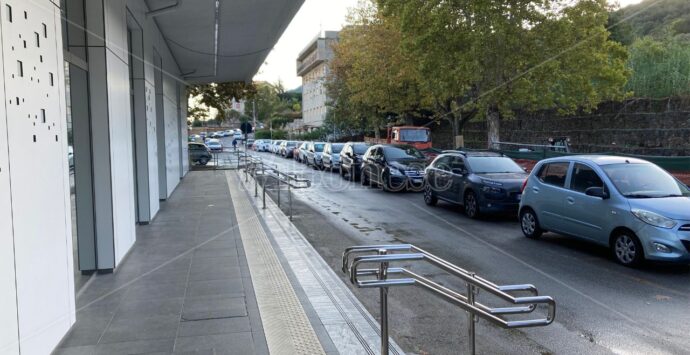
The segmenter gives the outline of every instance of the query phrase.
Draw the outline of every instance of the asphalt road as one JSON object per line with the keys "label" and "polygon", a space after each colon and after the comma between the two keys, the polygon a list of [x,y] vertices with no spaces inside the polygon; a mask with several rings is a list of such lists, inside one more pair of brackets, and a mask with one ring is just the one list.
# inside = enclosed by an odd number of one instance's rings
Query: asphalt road
{"label": "asphalt road", "polygon": [[[459,208],[440,202],[437,207],[425,206],[421,193],[388,193],[343,180],[335,173],[317,171],[295,162],[267,153],[254,153],[283,170],[298,173],[313,180],[311,189],[294,190],[295,224],[337,273],[346,280],[340,269],[340,258],[346,246],[403,242],[414,244],[498,284],[534,284],[542,294],[554,297],[557,303],[557,320],[548,327],[505,331],[483,320],[477,324],[477,352],[489,354],[501,353],[522,354],[682,354],[690,351],[690,266],[650,265],[637,270],[616,265],[605,248],[549,233],[539,240],[530,240],[522,236],[517,220],[510,216],[473,220],[466,218]],[[465,313],[420,289],[406,287],[392,289],[390,295],[390,328],[394,338],[407,352],[423,354],[465,354],[467,317]],[[464,284],[440,270],[420,264],[408,264],[410,268],[456,290],[465,290]],[[371,313],[378,317],[378,291],[351,288]],[[493,305],[503,304],[480,292],[478,300]]]}

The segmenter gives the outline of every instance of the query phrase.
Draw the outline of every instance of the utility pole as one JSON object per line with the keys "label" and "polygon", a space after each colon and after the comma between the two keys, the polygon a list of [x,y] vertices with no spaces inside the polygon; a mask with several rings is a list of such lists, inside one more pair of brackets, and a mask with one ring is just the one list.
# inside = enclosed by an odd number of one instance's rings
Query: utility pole
{"label": "utility pole", "polygon": [[253,99],[252,103],[253,107],[253,127],[252,129],[255,133],[256,129],[256,119],[257,121],[256,112],[256,99]]}

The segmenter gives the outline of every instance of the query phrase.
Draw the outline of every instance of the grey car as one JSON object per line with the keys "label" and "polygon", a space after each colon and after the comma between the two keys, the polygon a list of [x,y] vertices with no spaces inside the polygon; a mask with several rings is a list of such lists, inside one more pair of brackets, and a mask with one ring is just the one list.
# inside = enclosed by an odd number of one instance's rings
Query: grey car
{"label": "grey car", "polygon": [[587,240],[610,248],[615,259],[625,266],[635,266],[646,260],[667,261],[685,263],[690,263],[690,189],[661,168],[647,161],[625,157],[607,156],[572,156],[544,160],[536,165],[524,188],[519,212],[522,231],[528,238],[537,238],[546,230]]}
{"label": "grey car", "polygon": [[322,159],[324,168],[332,171],[340,169],[340,153],[343,148],[344,143],[329,143],[325,145],[322,155]]}
{"label": "grey car", "polygon": [[312,166],[316,169],[323,169],[323,165],[322,154],[326,143],[322,142],[310,142],[307,148],[306,163],[308,166]]}
{"label": "grey car", "polygon": [[528,176],[526,172],[510,158],[499,153],[487,152],[446,151],[435,159],[426,170],[424,181],[424,200],[427,205],[435,205],[439,200],[463,206],[466,215],[471,218],[477,218],[483,214],[511,212],[514,216],[518,209],[521,197],[521,189]]}

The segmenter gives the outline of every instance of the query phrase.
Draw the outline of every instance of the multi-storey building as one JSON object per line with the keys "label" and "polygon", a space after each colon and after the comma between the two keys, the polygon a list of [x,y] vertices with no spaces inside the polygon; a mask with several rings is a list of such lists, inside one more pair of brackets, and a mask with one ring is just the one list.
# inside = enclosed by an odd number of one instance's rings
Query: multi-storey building
{"label": "multi-storey building", "polygon": [[302,99],[302,106],[303,128],[308,130],[312,128],[320,127],[323,123],[326,117],[328,111],[327,104],[329,100],[325,86],[325,82],[329,72],[329,62],[333,57],[332,45],[338,41],[338,31],[327,31],[313,39],[299,55],[296,64],[297,74],[302,77],[303,88]]}

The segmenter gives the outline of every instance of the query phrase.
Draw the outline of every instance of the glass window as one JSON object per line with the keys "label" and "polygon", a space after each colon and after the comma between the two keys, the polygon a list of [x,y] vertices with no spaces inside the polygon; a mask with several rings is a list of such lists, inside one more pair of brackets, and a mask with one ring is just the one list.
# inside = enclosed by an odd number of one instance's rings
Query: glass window
{"label": "glass window", "polygon": [[429,135],[429,131],[425,129],[401,129],[400,132],[400,141],[407,142],[428,142]]}
{"label": "glass window", "polygon": [[690,190],[685,186],[664,170],[653,164],[634,164],[625,163],[619,164],[602,165],[602,168],[607,175],[621,194],[629,198],[655,198],[677,196],[690,196]]}
{"label": "glass window", "polygon": [[558,163],[550,163],[543,166],[539,172],[538,177],[543,183],[560,187],[564,187],[566,179],[569,163],[567,162],[560,162]]}
{"label": "glass window", "polygon": [[395,147],[386,147],[383,152],[387,160],[415,159],[424,159],[424,155],[415,148],[411,146],[397,146]]}
{"label": "glass window", "polygon": [[595,171],[591,168],[585,165],[577,163],[574,167],[570,187],[572,190],[584,193],[588,188],[593,187],[605,187],[602,181]]}
{"label": "glass window", "polygon": [[363,143],[361,144],[354,144],[353,147],[352,147],[355,153],[356,154],[360,155],[365,153],[369,147],[367,144],[363,144]]}
{"label": "glass window", "polygon": [[340,153],[344,146],[343,144],[334,144],[330,146],[333,153]]}
{"label": "glass window", "polygon": [[313,144],[315,152],[322,152],[324,148],[324,144],[323,143]]}
{"label": "glass window", "polygon": [[440,170],[450,171],[451,156],[441,156],[443,157],[439,157],[433,164],[433,167]]}
{"label": "glass window", "polygon": [[468,157],[468,164],[472,169],[473,172],[478,174],[487,173],[523,173],[524,171],[521,167],[510,158],[506,157],[490,156],[485,156],[483,157]]}
{"label": "glass window", "polygon": [[463,158],[458,156],[456,156],[452,158],[450,165],[450,171],[455,174],[464,174],[466,170],[465,162]]}

